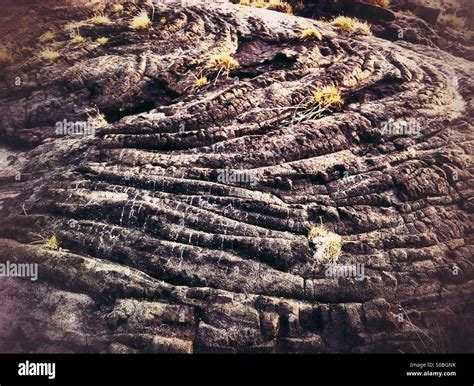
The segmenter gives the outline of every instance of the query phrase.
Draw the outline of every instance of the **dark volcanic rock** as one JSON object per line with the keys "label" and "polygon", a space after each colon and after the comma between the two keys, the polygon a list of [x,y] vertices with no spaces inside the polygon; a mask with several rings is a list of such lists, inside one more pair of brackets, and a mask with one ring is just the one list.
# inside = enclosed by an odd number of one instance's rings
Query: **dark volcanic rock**
{"label": "dark volcanic rock", "polygon": [[[9,5],[0,17],[1,42],[15,51],[15,60],[0,64],[0,142],[14,146],[0,158],[0,263],[38,263],[38,281],[0,277],[0,350],[11,352],[326,352],[473,351],[472,182],[472,62],[434,47],[348,34],[327,23],[263,9],[190,0],[185,7],[178,1],[150,4],[126,2],[124,10],[115,12],[110,2],[50,2],[45,6]],[[308,230],[321,224],[342,237],[341,265],[364,264],[364,277],[327,277],[324,265],[313,258],[320,246],[308,240]],[[312,120],[292,122],[296,107],[321,87],[331,84],[339,86],[344,102],[338,110]],[[93,137],[56,133],[58,122],[98,122],[101,113],[108,122],[97,126]],[[221,76],[207,68],[214,55],[227,54],[240,63]],[[153,20],[151,29],[132,30],[129,23],[144,9]],[[86,41],[74,43],[64,24],[85,21],[75,28]],[[300,40],[301,32],[312,26],[322,33],[322,40]],[[87,20],[101,12],[111,20],[99,26]],[[41,59],[41,51],[47,49],[61,54],[54,60]],[[222,179],[225,171],[237,170],[244,179]],[[38,38],[49,30],[55,36],[43,43]],[[209,77],[207,84],[195,85],[203,73]]]}

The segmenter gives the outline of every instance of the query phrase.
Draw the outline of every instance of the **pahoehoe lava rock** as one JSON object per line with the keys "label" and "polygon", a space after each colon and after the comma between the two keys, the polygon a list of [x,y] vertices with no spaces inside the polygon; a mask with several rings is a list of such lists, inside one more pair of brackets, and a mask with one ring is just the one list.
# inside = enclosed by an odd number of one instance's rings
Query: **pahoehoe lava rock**
{"label": "pahoehoe lava rock", "polygon": [[[472,62],[431,47],[367,36],[351,36],[324,22],[252,7],[187,0],[125,5],[124,12],[113,12],[113,2],[50,2],[30,8],[28,4],[10,5],[0,17],[1,44],[16,43],[25,48],[13,62],[0,64],[0,141],[11,150],[0,177],[0,263],[38,263],[38,282],[17,278],[0,278],[0,351],[12,352],[417,352],[472,351],[474,331],[472,237]],[[364,279],[325,276],[325,265],[316,263],[307,230],[321,224],[343,238],[341,264],[364,264]],[[333,83],[341,89],[344,103],[340,109],[314,120],[290,123],[296,106],[320,87]],[[94,137],[57,135],[56,122],[87,121],[91,109],[101,112],[109,124],[96,129]],[[229,52],[239,66],[198,88],[195,81],[207,66],[209,56]],[[63,25],[88,19],[102,11],[112,22],[103,24],[83,23],[79,29],[86,42],[73,44]],[[383,132],[382,128],[393,119],[417,123],[419,135]],[[152,19],[152,29],[134,30],[128,26],[141,7]],[[219,177],[226,168],[251,176],[250,180],[222,181]],[[322,32],[322,40],[301,40],[300,33],[311,26]],[[61,54],[56,60],[44,61],[37,53],[46,47]],[[47,44],[37,39],[49,29],[56,34]],[[109,38],[104,44],[94,43],[99,36]],[[55,235],[60,247],[46,241]]]}

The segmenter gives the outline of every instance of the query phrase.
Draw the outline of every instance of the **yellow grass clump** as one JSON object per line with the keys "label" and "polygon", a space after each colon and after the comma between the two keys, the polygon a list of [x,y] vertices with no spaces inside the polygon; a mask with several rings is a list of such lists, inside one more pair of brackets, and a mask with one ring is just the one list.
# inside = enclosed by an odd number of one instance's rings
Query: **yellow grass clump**
{"label": "yellow grass clump", "polygon": [[105,37],[101,37],[96,39],[96,43],[100,45],[103,45],[107,43],[109,39]]}
{"label": "yellow grass clump", "polygon": [[291,5],[281,0],[267,0],[269,1],[261,0],[240,0],[240,5],[249,6],[268,9],[282,12],[292,14],[293,10]]}
{"label": "yellow grass clump", "polygon": [[115,4],[113,8],[113,12],[118,13],[122,12],[124,8],[122,4]]}
{"label": "yellow grass clump", "polygon": [[82,36],[78,34],[76,35],[72,38],[72,40],[73,42],[78,44],[83,43],[85,42],[85,38]]}
{"label": "yellow grass clump", "polygon": [[328,85],[318,89],[314,94],[314,100],[316,104],[322,108],[339,108],[342,104],[342,99],[340,91],[338,87],[334,85]]}
{"label": "yellow grass clump", "polygon": [[40,42],[44,42],[43,43],[54,39],[55,38],[55,34],[53,32],[49,31],[43,34],[39,37]]}
{"label": "yellow grass clump", "polygon": [[62,55],[57,51],[55,51],[48,49],[41,51],[41,55],[42,59],[47,60],[54,60],[60,57]]}
{"label": "yellow grass clump", "polygon": [[72,22],[65,24],[63,28],[64,28],[64,31],[70,31],[75,30],[82,26],[83,24],[83,22]]}
{"label": "yellow grass clump", "polygon": [[88,117],[88,122],[92,123],[94,127],[94,128],[98,129],[106,127],[109,124],[105,117],[96,106],[95,106],[87,109],[86,108],[86,113]]}
{"label": "yellow grass clump", "polygon": [[358,34],[367,36],[371,36],[372,32],[370,26],[367,22],[358,20],[359,19],[343,16],[339,16],[332,20],[331,24],[342,30],[343,30],[352,34]]}
{"label": "yellow grass clump", "polygon": [[46,242],[48,248],[54,250],[58,250],[59,248],[59,243],[56,236],[53,234],[50,239]]}
{"label": "yellow grass clump", "polygon": [[322,41],[322,35],[317,29],[313,28],[308,28],[308,29],[303,30],[300,36],[301,39],[304,40],[314,39]]}
{"label": "yellow grass clump", "polygon": [[316,90],[312,97],[307,97],[296,106],[293,116],[293,123],[298,123],[314,119],[322,118],[323,113],[333,111],[341,107],[343,103],[341,93],[338,87],[334,85],[326,85]]}
{"label": "yellow grass clump", "polygon": [[140,30],[149,29],[152,25],[151,21],[146,13],[142,13],[139,15],[134,17],[129,27],[135,30]]}
{"label": "yellow grass clump", "polygon": [[204,76],[199,78],[198,78],[195,83],[196,86],[198,87],[202,87],[206,85],[207,83],[208,85],[208,80],[206,76]]}
{"label": "yellow grass clump", "polygon": [[310,229],[308,236],[308,240],[315,246],[316,250],[314,257],[319,261],[326,263],[331,263],[336,262],[339,258],[342,252],[342,238],[335,233],[330,231],[323,226],[318,226]]}
{"label": "yellow grass clump", "polygon": [[0,47],[0,63],[7,63],[13,61],[13,55],[11,51],[8,48],[4,47]]}
{"label": "yellow grass clump", "polygon": [[390,0],[363,0],[363,1],[372,5],[375,5],[384,8],[388,8],[390,5]]}
{"label": "yellow grass clump", "polygon": [[111,23],[111,20],[107,17],[103,15],[94,15],[90,20],[91,23],[98,25],[108,24]]}
{"label": "yellow grass clump", "polygon": [[465,24],[465,19],[460,18],[454,15],[446,14],[441,14],[438,19],[438,23],[444,26],[445,27],[453,29],[457,29],[459,30],[464,28]]}
{"label": "yellow grass clump", "polygon": [[228,75],[233,69],[237,68],[239,64],[238,61],[233,58],[230,54],[226,53],[221,53],[223,54],[218,54],[211,57],[208,63],[207,68],[211,70],[216,71],[219,73],[225,72]]}

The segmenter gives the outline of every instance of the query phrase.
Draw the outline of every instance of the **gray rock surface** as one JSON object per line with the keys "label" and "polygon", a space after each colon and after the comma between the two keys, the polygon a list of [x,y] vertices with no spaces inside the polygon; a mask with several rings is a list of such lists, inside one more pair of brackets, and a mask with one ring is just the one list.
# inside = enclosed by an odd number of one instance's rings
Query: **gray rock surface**
{"label": "gray rock surface", "polygon": [[[0,141],[15,153],[2,161],[0,181],[0,263],[38,263],[38,281],[16,278],[0,278],[0,350],[4,352],[180,352],[430,352],[473,351],[472,171],[472,62],[430,46],[348,34],[327,23],[253,7],[188,0],[184,7],[178,2],[147,4],[125,3],[124,11],[116,13],[111,2],[39,5],[26,12],[23,4],[8,7],[0,17],[1,43],[27,47],[12,62],[0,65]],[[314,261],[314,248],[308,243],[307,230],[322,223],[343,239],[341,264],[365,264],[364,279],[325,277],[325,266]],[[291,118],[297,105],[321,86],[337,84],[345,100],[342,108],[318,119],[292,124]],[[88,120],[92,110],[103,114],[109,124],[96,130],[94,137],[56,135],[55,122]],[[228,53],[240,63],[227,77],[209,73],[210,82],[199,89],[195,84],[214,54]],[[85,43],[72,43],[63,25],[87,19],[102,11],[112,22],[99,26],[86,21],[78,28]],[[143,9],[154,17],[152,30],[135,31],[129,21]],[[221,182],[217,177],[227,167],[248,175],[251,181]],[[385,131],[384,127],[391,121],[415,125],[420,134]],[[322,40],[300,40],[300,33],[311,26],[322,32]],[[60,52],[61,57],[49,62],[37,56],[45,48]],[[56,32],[51,42],[37,41],[48,30]],[[109,38],[103,46],[94,42],[99,37]],[[60,246],[47,243],[54,234]]]}

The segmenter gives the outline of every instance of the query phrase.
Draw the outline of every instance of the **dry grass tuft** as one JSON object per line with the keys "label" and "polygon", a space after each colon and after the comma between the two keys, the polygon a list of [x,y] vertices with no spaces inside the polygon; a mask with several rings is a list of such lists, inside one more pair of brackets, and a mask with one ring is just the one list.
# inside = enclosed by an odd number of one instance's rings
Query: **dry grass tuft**
{"label": "dry grass tuft", "polygon": [[325,113],[334,111],[340,108],[343,104],[343,100],[339,88],[334,85],[327,85],[317,89],[314,93],[313,97],[305,98],[295,109],[292,119],[293,123],[298,123],[320,118]]}
{"label": "dry grass tuft", "polygon": [[40,42],[45,42],[53,40],[55,38],[55,34],[53,32],[49,31],[43,34],[39,37]]}
{"label": "dry grass tuft", "polygon": [[314,94],[314,100],[317,106],[320,106],[321,108],[328,109],[338,108],[341,107],[343,102],[340,91],[338,87],[334,85],[329,85],[321,88],[317,90]]}
{"label": "dry grass tuft", "polygon": [[105,117],[96,106],[91,108],[88,108],[86,111],[88,118],[88,122],[92,123],[96,129],[99,128],[99,129],[105,127],[109,124]]}
{"label": "dry grass tuft", "polygon": [[358,20],[359,19],[342,16],[338,16],[332,20],[331,24],[342,30],[343,30],[352,34],[356,34],[368,36],[372,36],[372,32],[370,26],[367,22]]}
{"label": "dry grass tuft", "polygon": [[228,75],[233,69],[237,68],[239,64],[229,53],[223,53],[212,56],[209,60],[206,68],[214,72],[220,73],[224,72]]}
{"label": "dry grass tuft", "polygon": [[439,24],[447,28],[449,28],[457,30],[462,30],[465,26],[465,19],[460,18],[456,16],[447,14],[443,14],[439,16],[438,21]]}
{"label": "dry grass tuft", "polygon": [[102,45],[106,44],[109,40],[108,38],[104,37],[99,37],[101,38],[97,38],[96,41],[97,44]]}
{"label": "dry grass tuft", "polygon": [[84,24],[83,22],[71,22],[66,24],[65,24],[63,28],[64,28],[64,31],[71,31],[76,30]]}
{"label": "dry grass tuft", "polygon": [[300,38],[303,40],[315,39],[321,41],[322,39],[322,35],[317,29],[313,28],[308,28],[301,32]]}
{"label": "dry grass tuft", "polygon": [[109,24],[111,23],[111,20],[107,17],[103,15],[94,15],[90,20],[91,23],[94,24],[98,25]]}
{"label": "dry grass tuft", "polygon": [[72,40],[73,42],[79,44],[83,43],[85,42],[85,38],[82,36],[78,34],[76,35],[72,38]]}
{"label": "dry grass tuft", "polygon": [[269,1],[261,0],[240,0],[240,5],[249,6],[260,8],[265,8],[271,10],[292,14],[293,10],[291,5],[281,0],[267,0]]}
{"label": "dry grass tuft", "polygon": [[389,8],[390,4],[390,0],[362,0],[365,2],[369,4],[378,6],[384,8]]}
{"label": "dry grass tuft", "polygon": [[125,7],[121,4],[115,4],[113,8],[113,12],[118,13],[122,12],[124,8]]}
{"label": "dry grass tuft", "polygon": [[308,236],[309,241],[316,249],[314,256],[316,260],[326,263],[331,263],[336,262],[339,258],[341,254],[342,250],[342,237],[330,231],[323,226],[318,226],[310,229]]}
{"label": "dry grass tuft", "polygon": [[41,58],[45,60],[54,60],[60,57],[62,55],[57,51],[55,51],[48,49],[41,51]]}
{"label": "dry grass tuft", "polygon": [[135,30],[142,30],[151,28],[152,24],[151,21],[146,13],[142,13],[139,15],[134,17],[129,27]]}
{"label": "dry grass tuft", "polygon": [[8,48],[0,46],[0,63],[7,63],[12,62],[14,57],[13,54]]}
{"label": "dry grass tuft", "polygon": [[56,235],[53,234],[49,240],[47,241],[46,245],[49,249],[54,250],[59,250],[59,243],[57,239]]}
{"label": "dry grass tuft", "polygon": [[198,78],[195,83],[196,87],[200,88],[201,87],[206,86],[204,85],[208,84],[208,80],[206,76],[204,76],[199,78]]}

